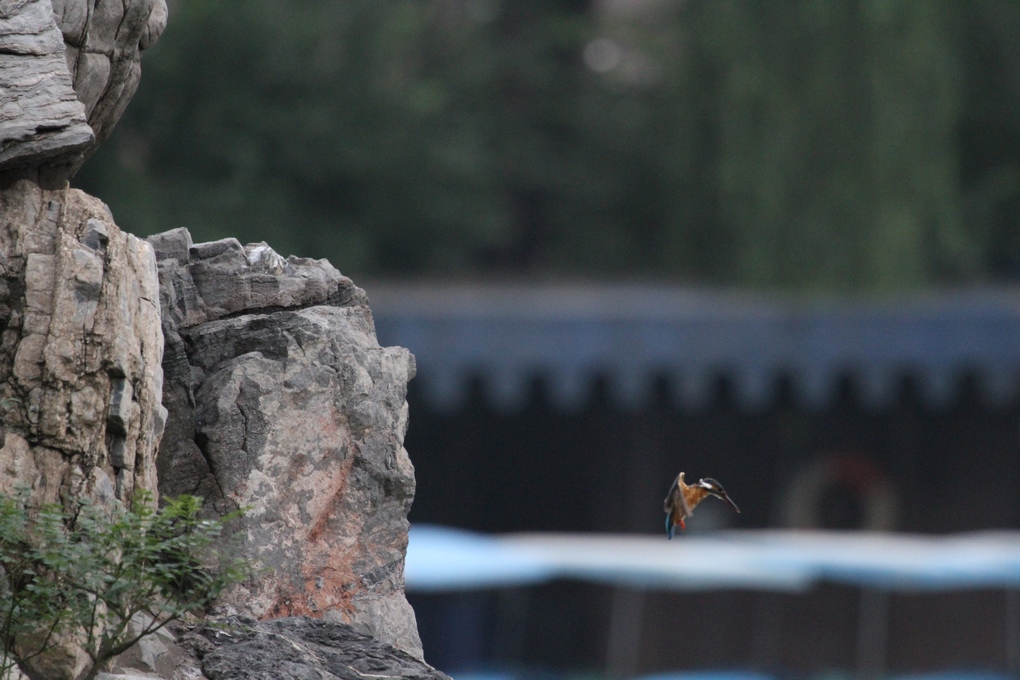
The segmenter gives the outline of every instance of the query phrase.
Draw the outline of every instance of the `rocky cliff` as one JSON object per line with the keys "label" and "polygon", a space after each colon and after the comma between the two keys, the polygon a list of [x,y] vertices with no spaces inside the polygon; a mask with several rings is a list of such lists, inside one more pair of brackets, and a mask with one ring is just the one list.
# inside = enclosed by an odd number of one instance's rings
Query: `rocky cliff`
{"label": "rocky cliff", "polygon": [[[37,500],[70,503],[83,495],[109,504],[128,500],[138,490],[203,495],[209,512],[247,511],[237,523],[245,555],[264,571],[229,594],[222,605],[251,619],[250,635],[278,635],[254,621],[286,617],[295,645],[307,647],[308,673],[331,678],[327,656],[358,670],[354,659],[365,652],[372,673],[388,677],[438,676],[423,663],[414,615],[403,594],[403,560],[407,538],[407,514],[414,492],[413,468],[402,444],[407,424],[406,383],[414,374],[414,358],[404,349],[379,347],[365,294],[326,261],[280,256],[265,244],[243,245],[233,239],[197,245],[183,228],[142,240],[118,228],[109,209],[99,200],[67,186],[70,177],[112,129],[139,81],[141,52],[156,40],[168,19],[164,0],[7,0],[0,3],[0,492],[28,485]],[[203,663],[154,666],[158,647],[174,647],[170,638],[132,657],[145,669],[176,678],[217,677],[286,677],[251,674],[247,654],[211,653]],[[68,646],[42,663],[44,677],[72,678],[85,661]]]}
{"label": "rocky cliff", "polygon": [[194,245],[185,228],[150,237],[158,260],[163,327],[167,345],[164,361],[168,429],[157,459],[160,494],[201,494],[223,513],[247,507],[242,524],[246,554],[271,571],[227,599],[233,606],[258,618],[305,615],[348,623],[418,657],[422,655],[413,613],[403,594],[403,560],[407,537],[407,515],[414,493],[413,468],[402,443],[407,424],[406,384],[414,374],[414,359],[406,349],[379,347],[365,293],[324,260],[280,256],[265,244],[242,245],[234,239]]}

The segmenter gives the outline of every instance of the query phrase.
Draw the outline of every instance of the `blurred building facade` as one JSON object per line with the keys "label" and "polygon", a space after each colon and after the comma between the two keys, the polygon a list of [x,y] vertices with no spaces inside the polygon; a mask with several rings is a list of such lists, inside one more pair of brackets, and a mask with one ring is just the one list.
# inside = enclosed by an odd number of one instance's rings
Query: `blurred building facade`
{"label": "blurred building facade", "polygon": [[[719,478],[744,511],[736,516],[724,505],[705,502],[689,523],[689,533],[725,528],[807,527],[936,533],[1015,528],[1020,524],[1020,295],[1004,291],[834,301],[648,287],[368,287],[381,343],[408,346],[417,357],[418,373],[410,391],[411,424],[407,438],[420,485],[411,521],[452,525],[486,532],[551,531],[649,533],[662,531],[662,499],[676,472]],[[415,599],[430,660],[449,669],[502,664],[603,669],[623,675],[681,668],[754,666],[800,672],[858,668],[862,663],[902,671],[960,668],[1017,669],[1016,598],[1000,591],[870,595],[848,587],[829,585],[806,596],[749,592],[655,593],[564,583],[518,591]],[[876,620],[886,627],[881,637],[868,627]]]}

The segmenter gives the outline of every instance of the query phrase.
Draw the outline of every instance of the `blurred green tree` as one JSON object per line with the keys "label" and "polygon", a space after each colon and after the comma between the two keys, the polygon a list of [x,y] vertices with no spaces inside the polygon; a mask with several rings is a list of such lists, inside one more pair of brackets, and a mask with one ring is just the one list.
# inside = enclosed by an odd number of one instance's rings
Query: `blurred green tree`
{"label": "blurred green tree", "polygon": [[[708,171],[717,212],[714,216],[729,246],[723,277],[745,284],[820,287],[882,287],[923,284],[945,275],[967,275],[975,270],[978,246],[961,221],[956,130],[963,106],[961,65],[954,28],[959,16],[951,3],[799,0],[787,3],[721,1],[691,5],[682,22],[699,62],[682,75],[681,92],[707,82],[714,96],[706,125],[686,127],[700,137],[714,140],[714,154],[699,166],[680,169],[679,175]],[[693,145],[695,141],[679,138],[679,145]]]}
{"label": "blurred green tree", "polygon": [[1020,271],[1020,237],[1013,225],[1020,202],[1020,57],[1013,55],[1010,27],[1020,27],[1019,5],[1008,0],[841,0],[640,2],[595,4],[580,0],[392,0],[253,0],[241,6],[219,0],[176,0],[167,32],[145,61],[142,86],[115,134],[86,166],[76,183],[107,200],[124,227],[141,235],[187,225],[199,239],[267,240],[280,251],[326,257],[351,276],[517,276],[648,277],[727,284],[822,289],[878,289],[994,279]]}
{"label": "blurred green tree", "polygon": [[187,225],[202,240],[233,235],[246,240],[268,240],[280,251],[331,257],[339,266],[361,271],[455,270],[466,266],[461,244],[486,243],[499,238],[505,226],[493,153],[477,107],[479,89],[489,65],[475,57],[477,36],[458,25],[467,21],[435,3],[352,0],[346,2],[255,0],[242,5],[214,0],[174,2],[171,23],[152,58],[146,60],[144,82],[114,142],[98,153],[80,183],[107,199],[126,228],[144,234]]}

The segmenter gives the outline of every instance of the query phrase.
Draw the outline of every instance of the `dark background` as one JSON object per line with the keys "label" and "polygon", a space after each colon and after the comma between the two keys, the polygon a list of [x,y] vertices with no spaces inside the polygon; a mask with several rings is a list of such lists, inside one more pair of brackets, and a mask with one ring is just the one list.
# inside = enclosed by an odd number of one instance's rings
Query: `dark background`
{"label": "dark background", "polygon": [[[481,380],[456,412],[430,410],[428,397],[417,387],[409,395],[413,422],[405,442],[415,461],[418,491],[411,514],[412,522],[440,523],[488,532],[537,531],[663,533],[661,499],[679,468],[691,478],[717,476],[743,511],[736,516],[722,503],[706,501],[688,522],[688,534],[727,528],[789,528],[782,505],[791,482],[811,462],[835,453],[869,460],[892,484],[898,500],[896,531],[937,534],[1020,527],[1019,404],[1014,400],[990,406],[974,389],[974,380],[962,378],[948,404],[928,406],[910,375],[904,373],[895,402],[879,409],[863,407],[853,377],[844,379],[832,403],[821,409],[807,407],[792,396],[788,382],[779,380],[778,397],[763,409],[740,408],[723,376],[712,400],[695,410],[675,407],[665,378],[651,404],[637,410],[622,408],[599,385],[581,410],[567,413],[550,404],[539,379],[523,407],[509,411],[490,402]],[[410,593],[430,661],[452,671],[523,667],[561,673],[569,670],[628,675],[698,668],[752,668],[786,677],[816,676],[823,671],[861,669],[860,641],[873,621],[862,609],[871,593],[847,586],[826,583],[803,595],[745,591],[674,592],[560,582],[542,586],[438,595]],[[1010,630],[1014,594],[996,588],[961,591],[879,593],[886,633],[879,663],[888,673],[980,669],[1017,672]],[[821,528],[839,530],[865,529],[863,498],[853,486],[833,482],[822,490],[817,501]],[[612,615],[618,606],[640,618],[626,662],[613,658]]]}

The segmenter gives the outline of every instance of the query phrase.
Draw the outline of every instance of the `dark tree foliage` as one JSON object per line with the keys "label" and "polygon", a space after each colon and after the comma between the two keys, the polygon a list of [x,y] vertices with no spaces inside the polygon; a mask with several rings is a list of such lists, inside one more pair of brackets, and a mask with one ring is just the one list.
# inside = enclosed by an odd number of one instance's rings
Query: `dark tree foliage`
{"label": "dark tree foliage", "polygon": [[166,33],[145,60],[142,86],[114,136],[84,169],[77,183],[108,201],[122,226],[141,235],[187,225],[201,241],[231,235],[246,241],[265,240],[282,252],[325,257],[352,276],[529,276],[634,277],[809,289],[883,289],[1015,279],[1020,262],[1020,52],[1014,48],[1020,4],[1005,0],[969,0],[957,3],[907,0],[699,0],[610,3],[528,0],[252,0],[241,5],[220,0],[177,0]]}

